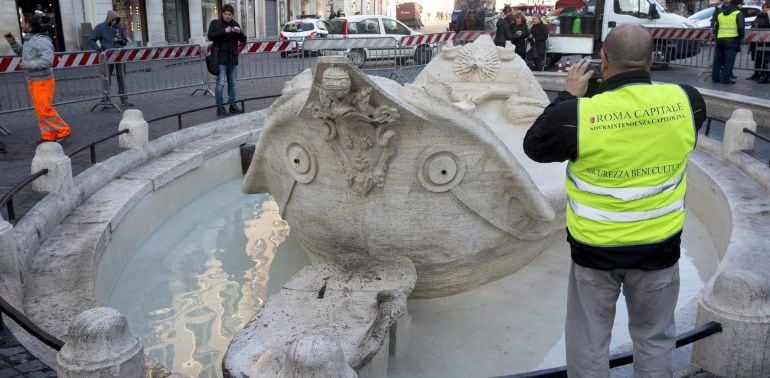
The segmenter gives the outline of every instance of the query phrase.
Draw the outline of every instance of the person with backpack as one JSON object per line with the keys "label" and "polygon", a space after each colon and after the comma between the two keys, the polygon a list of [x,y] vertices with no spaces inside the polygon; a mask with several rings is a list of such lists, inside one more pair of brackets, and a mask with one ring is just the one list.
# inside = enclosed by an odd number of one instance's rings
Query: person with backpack
{"label": "person with backpack", "polygon": [[219,73],[217,77],[215,89],[215,99],[217,106],[217,116],[227,116],[228,112],[225,108],[223,94],[225,80],[227,81],[229,110],[230,113],[243,113],[242,109],[237,106],[236,101],[236,84],[238,60],[239,53],[238,48],[238,43],[246,43],[246,37],[237,21],[233,20],[234,10],[232,4],[226,4],[222,6],[220,18],[211,21],[208,30],[207,37],[212,43],[212,49],[217,49],[217,55],[219,67]]}

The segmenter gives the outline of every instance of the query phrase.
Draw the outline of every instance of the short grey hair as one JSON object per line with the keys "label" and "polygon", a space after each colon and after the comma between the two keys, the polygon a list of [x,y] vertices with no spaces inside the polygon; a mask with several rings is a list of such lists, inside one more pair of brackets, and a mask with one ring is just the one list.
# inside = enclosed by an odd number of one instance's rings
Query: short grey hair
{"label": "short grey hair", "polygon": [[603,46],[607,64],[621,71],[627,71],[643,69],[645,70],[649,69],[652,63],[652,56],[653,40],[648,30],[636,24],[622,24],[610,31],[605,40]]}

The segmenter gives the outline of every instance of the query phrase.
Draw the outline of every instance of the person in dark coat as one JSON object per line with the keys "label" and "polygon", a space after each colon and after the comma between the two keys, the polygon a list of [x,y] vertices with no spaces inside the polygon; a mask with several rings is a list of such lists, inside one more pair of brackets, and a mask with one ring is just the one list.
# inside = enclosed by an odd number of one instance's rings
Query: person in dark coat
{"label": "person in dark coat", "polygon": [[[754,68],[755,70],[752,76],[747,79],[756,80],[761,83],[766,83],[770,82],[770,78],[768,74],[767,67],[768,60],[770,60],[770,43],[755,42],[751,42],[749,48],[751,56],[754,60]],[[760,14],[758,14],[752,24],[753,29],[761,28],[762,29],[770,29],[770,18],[768,15],[768,11],[770,8],[770,2],[765,2],[762,6]]]}
{"label": "person in dark coat", "polygon": [[236,104],[236,85],[238,58],[238,43],[246,43],[246,36],[242,31],[239,24],[233,19],[234,9],[231,4],[226,4],[222,6],[222,11],[219,19],[212,20],[209,26],[207,36],[212,43],[212,48],[218,48],[219,75],[217,77],[215,89],[215,99],[217,106],[217,115],[227,115],[224,105],[223,92],[225,80],[227,80],[228,89],[229,113],[241,113],[242,111]]}
{"label": "person in dark coat", "polygon": [[[120,18],[116,12],[112,10],[108,10],[105,21],[97,25],[90,34],[87,41],[90,47],[100,53],[108,49],[116,49],[126,47],[128,39],[120,22]],[[118,86],[118,91],[123,106],[134,106],[128,100],[125,87],[125,63],[114,63],[100,66],[101,69],[106,69],[106,71],[101,73],[103,79],[102,83],[103,97],[102,102],[106,103],[110,102],[110,88],[112,73],[115,72]]]}
{"label": "person in dark coat", "polygon": [[496,46],[505,47],[507,41],[513,41],[513,30],[512,26],[513,20],[513,15],[509,6],[503,9],[504,16],[497,21],[494,42]]}
{"label": "person in dark coat", "polygon": [[532,45],[534,65],[535,71],[542,71],[544,67],[544,63],[546,50],[546,44],[549,34],[546,26],[542,23],[540,15],[532,15],[532,26],[530,30],[529,38]]}
{"label": "person in dark coat", "polygon": [[523,60],[525,57],[527,42],[526,44],[529,34],[529,30],[526,23],[526,19],[523,14],[519,13],[514,14],[513,33],[513,37],[512,42],[515,47],[515,51]]}

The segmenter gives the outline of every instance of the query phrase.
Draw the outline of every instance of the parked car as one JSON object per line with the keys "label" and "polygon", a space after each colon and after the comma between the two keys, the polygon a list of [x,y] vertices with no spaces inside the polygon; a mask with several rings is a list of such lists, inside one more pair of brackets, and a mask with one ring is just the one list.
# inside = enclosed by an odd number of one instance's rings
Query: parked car
{"label": "parked car", "polygon": [[[280,41],[296,41],[297,43],[296,49],[293,52],[302,52],[303,41],[307,39],[324,38],[329,34],[329,24],[326,20],[307,18],[302,18],[304,19],[291,21],[285,24],[279,36]],[[280,56],[285,57],[292,52],[282,52]]]}
{"label": "parked car", "polygon": [[[687,18],[694,23],[699,28],[707,28],[711,27],[711,20],[714,13],[715,7],[709,7],[693,14]],[[740,7],[745,19],[745,25],[747,29],[751,27],[751,23],[755,20],[756,16],[761,13],[761,9],[759,6],[749,5],[745,5]],[[720,3],[717,7],[721,6]]]}
{"label": "parked car", "polygon": [[425,64],[430,61],[433,55],[433,48],[429,45],[423,45],[408,47],[395,47],[404,36],[415,35],[420,35],[421,33],[414,31],[399,21],[391,17],[375,15],[354,15],[330,20],[329,38],[391,38],[395,41],[392,48],[358,48],[345,51],[345,53],[355,65],[361,68],[367,60],[382,60],[395,59],[399,64],[403,64],[411,58],[418,64]]}

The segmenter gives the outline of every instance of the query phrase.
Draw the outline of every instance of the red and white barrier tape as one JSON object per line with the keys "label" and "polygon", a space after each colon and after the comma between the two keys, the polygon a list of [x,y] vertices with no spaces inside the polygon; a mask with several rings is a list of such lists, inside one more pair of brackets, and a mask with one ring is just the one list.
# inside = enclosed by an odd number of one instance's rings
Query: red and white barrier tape
{"label": "red and white barrier tape", "polygon": [[95,52],[80,52],[76,53],[70,53],[54,54],[54,61],[52,67],[56,69],[65,68],[83,67],[99,64],[99,55]]}
{"label": "red and white barrier tape", "polygon": [[712,33],[710,29],[698,29],[676,28],[648,28],[653,38],[660,39],[674,39],[691,40],[708,41],[712,39]]}
{"label": "red and white barrier tape", "polygon": [[476,31],[460,31],[455,38],[456,41],[465,41],[470,42],[474,41],[481,35],[488,35],[492,38],[494,38],[496,32]]}
{"label": "red and white barrier tape", "polygon": [[0,57],[0,73],[10,73],[18,71],[23,71],[19,66],[21,62],[21,57],[16,57],[10,56],[8,57]]}
{"label": "red and white barrier tape", "polygon": [[[252,42],[248,42],[245,44],[239,44],[238,48],[239,54],[241,54],[271,52],[279,52],[296,50],[298,46],[295,41],[256,41]],[[212,46],[210,43],[206,48],[206,52],[207,54],[211,53]]]}
{"label": "red and white barrier tape", "polygon": [[400,46],[414,46],[424,44],[446,42],[455,38],[455,32],[445,32],[441,33],[427,34],[411,36],[407,36],[401,39]]}
{"label": "red and white barrier tape", "polygon": [[770,30],[759,30],[755,31],[747,31],[743,42],[746,43],[753,42],[757,43],[758,42],[766,42],[770,43]]}
{"label": "red and white barrier tape", "polygon": [[[54,59],[52,64],[52,68],[57,69],[83,67],[95,65],[99,63],[99,55],[95,52],[73,52],[69,53],[58,53],[54,54]],[[6,57],[0,57],[0,73],[22,72],[20,65],[22,60],[21,57],[8,56]]]}
{"label": "red and white barrier tape", "polygon": [[182,46],[152,47],[146,48],[125,49],[107,50],[106,53],[107,60],[109,64],[120,63],[137,62],[155,60],[177,59],[181,58],[198,57],[202,55],[201,50],[199,45],[184,45]]}
{"label": "red and white barrier tape", "polygon": [[244,48],[240,52],[241,54],[254,53],[280,52],[287,51],[291,51],[295,50],[297,46],[296,42],[292,41],[256,41],[254,42],[248,42]]}

